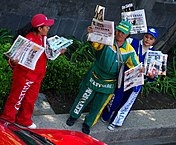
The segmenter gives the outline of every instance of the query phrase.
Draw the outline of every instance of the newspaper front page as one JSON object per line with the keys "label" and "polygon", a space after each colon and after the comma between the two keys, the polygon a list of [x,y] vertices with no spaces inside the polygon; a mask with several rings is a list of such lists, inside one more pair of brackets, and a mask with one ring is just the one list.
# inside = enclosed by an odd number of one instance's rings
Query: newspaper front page
{"label": "newspaper front page", "polygon": [[114,42],[114,23],[115,22],[111,21],[104,20],[105,7],[103,7],[99,5],[97,5],[95,10],[95,14],[93,19],[92,20],[91,26],[93,30],[93,32],[88,34],[88,38],[87,41],[102,43],[103,44],[112,46]]}
{"label": "newspaper front page", "polygon": [[168,56],[167,54],[164,54],[160,51],[154,51],[148,50],[146,54],[144,63],[145,71],[145,75],[148,76],[150,74],[154,74],[155,76],[162,75],[166,75],[167,64],[167,60]]}
{"label": "newspaper front page", "polygon": [[88,41],[101,43],[103,44],[112,46],[114,42],[114,22],[112,21],[108,21],[104,20],[103,22],[98,21],[95,19],[93,19],[92,22],[91,27],[92,25],[93,31],[93,32],[88,34]]}
{"label": "newspaper front page", "polygon": [[65,49],[73,43],[73,40],[72,39],[68,39],[63,37],[60,37],[56,35],[52,37],[51,37],[46,40],[46,45],[47,43],[45,52],[47,57],[47,58],[51,60],[55,60],[61,53],[62,49]]}
{"label": "newspaper front page", "polygon": [[145,84],[144,83],[144,74],[142,71],[141,73],[142,63],[141,63],[135,67],[130,69],[126,71],[125,70],[124,77],[124,91],[128,90],[133,87],[136,86]]}
{"label": "newspaper front page", "polygon": [[9,58],[14,60],[18,60],[18,64],[19,64],[28,68],[32,70],[34,70],[37,62],[42,53],[44,52],[45,48],[31,41],[20,35],[19,35],[12,45],[10,49],[6,52],[4,54]]}
{"label": "newspaper front page", "polygon": [[130,32],[131,34],[146,33],[147,31],[147,25],[146,20],[145,13],[144,9],[140,9],[142,10],[138,10],[126,12],[122,12],[121,15],[122,20],[124,20],[130,22],[132,25],[132,30]]}

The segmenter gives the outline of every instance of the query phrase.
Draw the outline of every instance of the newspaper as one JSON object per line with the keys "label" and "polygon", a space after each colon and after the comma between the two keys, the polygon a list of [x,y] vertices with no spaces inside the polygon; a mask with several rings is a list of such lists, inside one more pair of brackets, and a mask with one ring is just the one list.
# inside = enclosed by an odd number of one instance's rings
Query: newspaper
{"label": "newspaper", "polygon": [[154,51],[148,50],[146,54],[144,63],[145,71],[145,75],[148,76],[150,74],[154,74],[155,76],[162,75],[166,75],[167,64],[167,60],[168,56],[167,54],[164,54],[160,51]]}
{"label": "newspaper", "polygon": [[141,63],[135,67],[130,69],[126,71],[125,70],[124,77],[124,91],[128,90],[133,87],[136,86],[145,84],[144,83],[144,74],[142,71],[141,73],[142,63]]}
{"label": "newspaper", "polygon": [[88,34],[88,39],[87,39],[88,41],[101,43],[103,44],[112,46],[114,42],[114,23],[115,22],[111,21],[104,20],[104,17],[105,7],[103,7],[99,5],[97,5],[95,11],[95,15],[92,21],[91,26],[93,30],[93,32]]}
{"label": "newspaper", "polygon": [[9,58],[14,60],[18,60],[18,64],[19,64],[28,68],[32,70],[34,70],[37,62],[42,53],[44,52],[45,48],[31,41],[20,35],[19,35],[12,45],[10,49],[6,52],[4,54]]}
{"label": "newspaper", "polygon": [[142,10],[138,10],[126,12],[122,12],[121,15],[122,20],[124,20],[128,21],[132,24],[132,28],[130,32],[132,34],[142,33],[146,33],[147,31],[147,25],[146,20],[145,13],[144,9],[140,9]]}
{"label": "newspaper", "polygon": [[93,29],[93,32],[88,34],[88,38],[87,40],[89,41],[101,43],[103,44],[112,46],[114,42],[114,22],[110,21],[105,21],[105,20],[102,22],[98,21],[95,19],[92,20],[92,25],[91,25]]}
{"label": "newspaper", "polygon": [[73,40],[64,38],[65,37],[60,37],[56,35],[52,37],[51,37],[46,40],[46,45],[47,43],[45,52],[47,57],[47,58],[51,60],[55,60],[61,53],[62,49],[65,49],[73,43]]}

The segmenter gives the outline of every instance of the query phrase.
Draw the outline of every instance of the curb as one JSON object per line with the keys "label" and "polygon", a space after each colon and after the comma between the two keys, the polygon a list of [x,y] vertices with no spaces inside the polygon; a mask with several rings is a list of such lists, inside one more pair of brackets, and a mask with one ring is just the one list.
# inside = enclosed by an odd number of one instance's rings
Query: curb
{"label": "curb", "polygon": [[[176,139],[176,109],[163,109],[161,110],[135,110],[131,111],[124,124],[122,127],[117,128],[113,131],[109,131],[107,128],[107,124],[103,123],[100,119],[97,124],[91,128],[91,131],[90,135],[108,144],[115,144],[122,141],[142,139],[148,139],[156,137],[175,137]],[[72,130],[81,131],[83,120],[82,116],[77,121],[72,127],[67,126],[65,123],[69,115],[67,114],[56,114],[54,115],[45,115],[33,116],[33,120],[39,128],[48,128],[61,129]]]}

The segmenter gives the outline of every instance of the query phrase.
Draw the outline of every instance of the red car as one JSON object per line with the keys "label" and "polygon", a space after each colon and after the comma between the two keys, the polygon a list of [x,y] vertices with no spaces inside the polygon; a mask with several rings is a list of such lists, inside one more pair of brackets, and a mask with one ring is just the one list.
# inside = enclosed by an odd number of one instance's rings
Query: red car
{"label": "red car", "polygon": [[83,133],[77,131],[67,130],[46,129],[32,129],[34,130],[29,129],[25,129],[21,128],[14,124],[2,119],[0,119],[0,144],[3,145],[106,145],[106,144],[90,136]]}

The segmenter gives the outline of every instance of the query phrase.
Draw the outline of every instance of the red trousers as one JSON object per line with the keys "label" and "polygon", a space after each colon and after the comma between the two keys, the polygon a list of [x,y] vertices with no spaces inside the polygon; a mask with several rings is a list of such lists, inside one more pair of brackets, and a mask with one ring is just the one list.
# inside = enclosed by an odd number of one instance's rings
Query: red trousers
{"label": "red trousers", "polygon": [[35,72],[31,70],[26,69],[22,69],[21,67],[16,66],[13,71],[12,84],[10,94],[7,99],[4,107],[4,111],[2,113],[1,118],[3,118],[9,121],[14,123],[15,122],[19,124],[24,126],[28,126],[32,124],[32,120],[31,119],[33,112],[34,108],[34,104],[38,96],[38,95],[40,88],[41,83],[44,77],[45,72]]}

